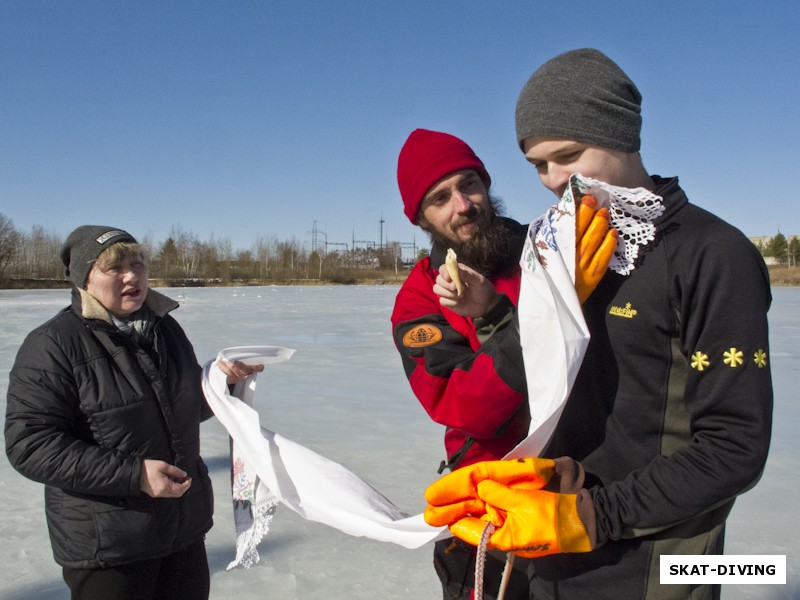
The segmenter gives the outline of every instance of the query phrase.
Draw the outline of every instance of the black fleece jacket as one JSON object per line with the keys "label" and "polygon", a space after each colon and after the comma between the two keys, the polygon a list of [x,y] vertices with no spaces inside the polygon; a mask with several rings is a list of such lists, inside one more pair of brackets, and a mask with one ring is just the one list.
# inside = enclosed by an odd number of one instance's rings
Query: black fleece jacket
{"label": "black fleece jacket", "polygon": [[663,554],[721,554],[725,520],[736,496],[756,483],[765,465],[771,434],[772,402],[767,315],[771,299],[767,269],[757,249],[740,231],[688,201],[676,179],[655,178],[655,193],[663,197],[666,211],[657,221],[656,239],[644,247],[634,270],[626,277],[609,272],[583,307],[592,338],[572,392],[546,455],[552,457],[568,456],[582,462],[587,478],[579,497],[579,510],[596,548],[591,553],[557,555],[534,560],[536,598],[594,598],[633,599],[707,597],[680,585],[659,585],[659,557]]}

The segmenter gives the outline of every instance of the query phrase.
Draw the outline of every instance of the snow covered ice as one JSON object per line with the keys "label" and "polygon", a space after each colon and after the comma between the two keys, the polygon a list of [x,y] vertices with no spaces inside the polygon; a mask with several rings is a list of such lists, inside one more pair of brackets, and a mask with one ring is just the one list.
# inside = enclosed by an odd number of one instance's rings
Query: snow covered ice
{"label": "snow covered ice", "polygon": [[[290,286],[225,288],[169,288],[160,290],[182,303],[174,314],[187,332],[201,364],[213,358],[221,348],[246,345],[281,345],[297,350],[290,361],[273,366],[259,376],[255,402],[263,425],[353,470],[410,515],[424,510],[423,490],[434,478],[442,453],[442,428],[432,423],[411,393],[391,337],[389,319],[397,286]],[[409,550],[393,544],[348,536],[327,526],[305,520],[280,506],[260,549],[261,561],[250,569],[224,570],[235,554],[227,433],[214,418],[202,425],[202,450],[213,477],[215,493],[215,525],[207,537],[212,598],[261,599],[437,599],[442,595],[431,564],[431,547]],[[785,554],[787,558],[787,586],[725,585],[723,599],[800,599],[800,529],[793,505],[800,489],[795,443],[800,404],[795,382],[800,374],[800,288],[774,288],[770,313],[772,374],[775,391],[775,416],[771,451],[764,477],[755,488],[738,499],[727,525],[726,554]],[[43,486],[23,478],[2,458],[0,470],[0,598],[6,600],[64,600],[70,597],[50,550],[43,510]],[[28,332],[68,304],[68,289],[28,291],[0,290],[0,406],[4,415],[8,375],[20,343]]]}

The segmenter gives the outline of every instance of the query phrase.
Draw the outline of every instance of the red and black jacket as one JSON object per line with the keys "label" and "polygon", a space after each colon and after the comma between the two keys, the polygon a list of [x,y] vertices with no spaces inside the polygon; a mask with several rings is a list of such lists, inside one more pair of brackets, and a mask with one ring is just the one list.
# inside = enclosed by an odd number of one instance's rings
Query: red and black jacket
{"label": "red and black jacket", "polygon": [[431,255],[417,263],[398,293],[392,316],[394,338],[414,393],[433,421],[446,426],[445,444],[448,460],[446,466],[453,468],[485,460],[501,459],[527,435],[530,418],[528,408],[525,378],[516,319],[512,319],[516,311],[520,286],[519,258],[527,230],[526,226],[507,219],[512,241],[506,274],[490,280],[504,297],[490,313],[474,320],[457,314],[441,306],[433,287],[447,249],[434,244]]}

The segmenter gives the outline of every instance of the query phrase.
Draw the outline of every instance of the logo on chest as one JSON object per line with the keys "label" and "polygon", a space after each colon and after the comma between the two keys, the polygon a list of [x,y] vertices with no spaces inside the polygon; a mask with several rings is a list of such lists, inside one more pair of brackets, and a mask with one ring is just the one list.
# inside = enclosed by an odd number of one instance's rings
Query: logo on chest
{"label": "logo on chest", "polygon": [[629,319],[633,319],[638,314],[637,310],[632,308],[630,301],[624,307],[612,306],[609,310],[609,314],[620,317]]}

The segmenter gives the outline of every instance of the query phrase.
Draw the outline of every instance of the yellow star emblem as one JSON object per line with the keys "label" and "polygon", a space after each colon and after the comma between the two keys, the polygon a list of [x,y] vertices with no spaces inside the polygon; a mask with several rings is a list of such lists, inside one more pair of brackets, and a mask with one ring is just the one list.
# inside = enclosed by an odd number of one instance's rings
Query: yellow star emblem
{"label": "yellow star emblem", "polygon": [[702,371],[710,365],[707,355],[699,351],[692,355],[691,359],[691,367],[699,371]]}
{"label": "yellow star emblem", "polygon": [[754,361],[758,368],[764,368],[767,363],[767,354],[762,350],[764,349],[759,349],[754,355]]}
{"label": "yellow star emblem", "polygon": [[736,349],[736,348],[732,348],[728,351],[724,352],[724,363],[734,368],[744,363],[743,352]]}

